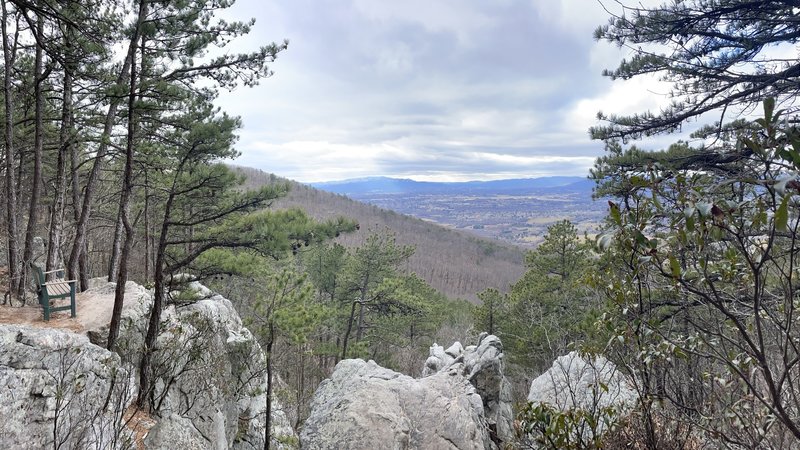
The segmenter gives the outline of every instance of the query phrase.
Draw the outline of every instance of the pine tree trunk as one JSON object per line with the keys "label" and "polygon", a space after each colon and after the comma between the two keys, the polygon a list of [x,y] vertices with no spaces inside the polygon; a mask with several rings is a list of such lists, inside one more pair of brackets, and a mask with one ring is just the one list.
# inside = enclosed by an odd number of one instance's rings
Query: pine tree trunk
{"label": "pine tree trunk", "polygon": [[164,301],[166,287],[164,271],[170,216],[175,194],[173,190],[168,197],[165,206],[158,245],[156,249],[156,262],[154,266],[154,300],[150,315],[139,368],[140,387],[136,403],[138,407],[152,413],[152,401],[151,393],[153,380],[151,370],[152,358],[159,329],[160,319]]}
{"label": "pine tree trunk", "polygon": [[[78,155],[78,145],[70,145],[70,152],[72,179],[71,183],[72,189],[73,217],[75,225],[79,222],[82,210],[80,185],[79,181],[78,170],[80,163]],[[79,273],[85,273],[88,265],[87,258],[86,244],[85,244],[79,248],[79,252],[76,258],[79,270]]]}
{"label": "pine tree trunk", "polygon": [[5,161],[5,191],[7,206],[6,210],[7,230],[8,235],[7,240],[8,263],[10,280],[9,291],[13,293],[17,292],[20,284],[20,271],[18,249],[18,232],[17,219],[18,215],[17,204],[17,192],[15,182],[13,136],[13,110],[11,73],[14,63],[14,58],[6,23],[8,17],[7,2],[3,1],[2,6],[2,13],[1,24],[4,64],[3,88],[5,115],[4,127]]}
{"label": "pine tree trunk", "polygon": [[340,359],[342,360],[346,358],[349,336],[350,335],[355,317],[355,311],[356,307],[359,303],[357,300],[352,303],[347,327],[343,339],[341,356]]}
{"label": "pine tree trunk", "polygon": [[[73,82],[71,68],[65,67],[63,83],[61,123],[59,138],[59,149],[57,159],[56,182],[54,194],[54,201],[49,224],[46,270],[53,270],[60,265],[58,260],[64,220],[67,184],[66,173],[66,158],[71,153],[72,137],[72,86]],[[69,40],[64,45],[69,48]],[[69,56],[69,49],[65,52]]]}
{"label": "pine tree trunk", "polygon": [[[35,53],[34,74],[35,117],[34,134],[34,168],[29,206],[24,248],[22,262],[22,274],[23,280],[27,279],[28,264],[32,262],[33,241],[37,231],[38,214],[41,191],[42,163],[42,154],[44,134],[43,128],[44,124],[44,98],[42,87],[44,81],[43,70],[43,54],[42,47],[37,44]],[[43,42],[43,17],[38,13],[36,26],[37,42]],[[18,297],[24,299],[26,283],[22,281],[19,286]]]}
{"label": "pine tree trunk", "polygon": [[272,376],[272,355],[274,340],[274,324],[271,317],[270,319],[269,326],[269,335],[266,350],[266,364],[267,378],[266,401],[265,433],[264,450],[269,450],[271,442],[272,415],[272,393],[273,389]]}
{"label": "pine tree trunk", "polygon": [[[125,233],[125,229],[122,216],[122,212],[118,210],[118,216],[116,222],[111,255],[109,261],[109,265],[107,275],[107,280],[110,282],[116,282],[120,267],[120,254],[122,250],[123,242],[123,234]],[[122,193],[123,197],[126,194]]]}
{"label": "pine tree trunk", "polygon": [[[121,101],[121,97],[111,98],[105,120],[104,127],[91,171],[86,182],[80,215],[76,224],[76,233],[67,266],[70,278],[81,280],[81,290],[86,289],[88,278],[85,267],[78,267],[81,252],[85,252],[88,225],[93,197],[100,171],[103,169],[105,159],[115,122],[117,110]],[[133,31],[125,60],[116,81],[116,85],[120,85],[128,79],[132,62],[136,55],[137,44],[139,40],[142,26],[146,18],[145,0],[141,0],[139,12]]]}
{"label": "pine tree trunk", "polygon": [[[111,266],[117,270],[115,296],[107,344],[109,350],[113,349],[118,337],[126,283],[128,278],[128,266],[133,238],[134,230],[129,217],[130,204],[132,195],[133,184],[134,144],[136,136],[136,127],[135,107],[137,96],[137,72],[136,57],[131,62],[130,87],[128,97],[128,108],[127,119],[128,123],[125,156],[126,156],[118,216],[120,240],[124,231],[124,243],[121,250],[121,254],[117,254],[117,247],[112,257],[112,262]],[[141,2],[140,7],[145,12],[140,14],[147,15],[147,7],[146,2]],[[117,240],[115,235],[115,246]]]}

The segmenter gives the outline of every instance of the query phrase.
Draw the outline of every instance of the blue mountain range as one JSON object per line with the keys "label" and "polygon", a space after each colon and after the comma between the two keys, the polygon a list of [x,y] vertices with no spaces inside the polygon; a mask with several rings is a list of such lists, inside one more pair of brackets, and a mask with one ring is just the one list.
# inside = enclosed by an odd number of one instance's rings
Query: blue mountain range
{"label": "blue mountain range", "polygon": [[537,178],[458,182],[423,182],[406,179],[401,179],[385,177],[371,177],[328,182],[312,183],[313,187],[330,192],[350,196],[356,198],[367,195],[385,194],[389,195],[452,194],[467,194],[522,195],[529,192],[584,192],[591,193],[594,182],[583,177],[563,176],[550,176]]}

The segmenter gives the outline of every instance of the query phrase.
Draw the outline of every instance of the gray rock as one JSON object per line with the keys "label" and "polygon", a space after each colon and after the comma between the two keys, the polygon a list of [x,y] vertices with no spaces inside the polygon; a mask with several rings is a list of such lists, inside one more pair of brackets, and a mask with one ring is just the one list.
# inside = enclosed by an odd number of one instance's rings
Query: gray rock
{"label": "gray rock", "polygon": [[[130,443],[131,434],[119,419],[135,398],[138,388],[136,375],[152,300],[151,292],[131,282],[126,287],[126,302],[122,316],[118,353],[110,352],[91,342],[87,336],[63,330],[0,325],[0,449],[53,447],[54,439],[63,440],[63,448],[121,448]],[[152,418],[155,422],[144,439],[144,448],[263,449],[266,401],[265,357],[261,348],[227,299],[215,295],[199,284],[193,284],[198,301],[179,307],[171,304],[165,308],[154,357],[155,401],[158,411]],[[87,303],[81,322],[96,343],[105,344],[115,284],[94,280],[82,301]],[[272,401],[273,448],[286,448],[282,442],[298,440],[280,405]]]}
{"label": "gray rock", "polygon": [[302,447],[310,449],[403,449],[407,448],[448,449],[498,448],[498,443],[511,442],[513,438],[510,385],[503,375],[503,359],[502,344],[498,338],[485,333],[480,336],[478,345],[465,348],[458,342],[446,349],[436,344],[432,346],[420,380],[381,367],[372,361],[346,360],[340,362],[329,379],[322,382],[316,393],[311,406],[311,414],[304,425],[300,438]]}
{"label": "gray rock", "polygon": [[485,412],[485,417],[493,431],[499,439],[505,442],[510,442],[514,437],[511,386],[504,374],[503,349],[500,338],[483,332],[479,337],[478,345],[464,348],[458,341],[446,350],[436,344],[432,346],[423,371],[423,377],[444,371],[454,372],[464,377],[475,387],[476,391],[481,397]]}
{"label": "gray rock", "polygon": [[[10,325],[0,327],[0,408],[3,424],[0,428],[0,447],[6,449],[53,448],[55,443],[65,448],[109,448],[115,435],[121,437],[116,442],[119,446],[130,437],[119,420],[132,393],[128,382],[128,373],[121,367],[118,355],[91,344],[85,336],[61,330]],[[108,408],[103,409],[109,399]]]}
{"label": "gray rock", "polygon": [[[188,285],[197,300],[179,307],[173,304],[166,306],[162,313],[161,328],[154,357],[154,372],[161,375],[155,384],[154,396],[159,408],[158,421],[145,440],[145,448],[229,448],[240,449],[263,448],[266,401],[266,389],[265,356],[256,339],[242,323],[241,319],[229,300],[217,295],[201,284],[194,282]],[[152,301],[152,295],[141,295],[141,288],[134,285],[137,300],[123,309],[120,343],[121,352],[137,354],[134,362],[138,363],[138,353],[142,347]],[[273,401],[273,448],[282,448],[281,442],[285,437],[297,438],[279,403]],[[93,287],[100,292],[113,291],[113,285],[100,285]],[[100,328],[89,333],[104,336],[108,328]],[[126,286],[126,300],[131,287]]]}
{"label": "gray rock", "polygon": [[[618,417],[623,416],[635,406],[637,399],[637,394],[623,374],[619,372],[614,364],[602,356],[584,357],[574,351],[556,359],[551,368],[532,381],[528,397],[529,402],[547,404],[561,411],[580,409],[591,411],[601,411],[608,407],[613,408],[613,416]],[[604,432],[604,421],[601,420],[597,430],[598,434]],[[603,417],[612,421],[614,417]]]}
{"label": "gray rock", "polygon": [[490,438],[481,399],[471,384],[457,372],[442,372],[418,380],[379,366],[374,362],[357,359],[340,361],[330,378],[321,383],[312,401],[310,417],[306,420],[300,436],[301,448],[308,449],[472,449],[496,448]]}
{"label": "gray rock", "polygon": [[614,364],[601,356],[591,358],[583,357],[574,351],[556,359],[550,369],[532,381],[527,401],[546,403],[563,410],[576,407],[586,409],[595,407],[620,406],[630,405],[636,402],[636,394],[622,373],[617,370]]}

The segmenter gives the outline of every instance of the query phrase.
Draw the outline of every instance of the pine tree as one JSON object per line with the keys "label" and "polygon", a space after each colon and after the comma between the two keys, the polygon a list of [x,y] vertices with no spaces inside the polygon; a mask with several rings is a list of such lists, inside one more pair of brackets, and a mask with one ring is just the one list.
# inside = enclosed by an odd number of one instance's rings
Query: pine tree
{"label": "pine tree", "polygon": [[590,132],[595,139],[632,139],[677,130],[686,122],[708,112],[718,114],[717,124],[705,132],[717,132],[723,128],[727,114],[735,115],[757,105],[767,97],[773,97],[791,113],[796,110],[795,99],[799,90],[800,64],[796,57],[780,58],[771,51],[783,45],[795,45],[800,39],[796,24],[800,17],[796,2],[776,0],[754,2],[745,0],[689,0],[668,2],[651,7],[632,2],[595,32],[595,38],[633,51],[631,59],[624,59],[616,69],[604,71],[604,75],[614,79],[627,79],[648,74],[657,74],[673,85],[669,95],[674,102],[659,113],[646,112],[625,116],[599,114],[608,125],[593,127]]}

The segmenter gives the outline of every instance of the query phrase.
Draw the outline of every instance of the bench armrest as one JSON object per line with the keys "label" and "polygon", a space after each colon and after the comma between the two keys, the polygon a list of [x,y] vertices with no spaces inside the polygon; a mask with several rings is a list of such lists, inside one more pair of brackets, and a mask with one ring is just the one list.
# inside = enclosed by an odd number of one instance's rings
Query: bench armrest
{"label": "bench armrest", "polygon": [[76,280],[55,280],[53,281],[42,284],[45,286],[60,284],[68,284],[75,283],[78,281]]}

